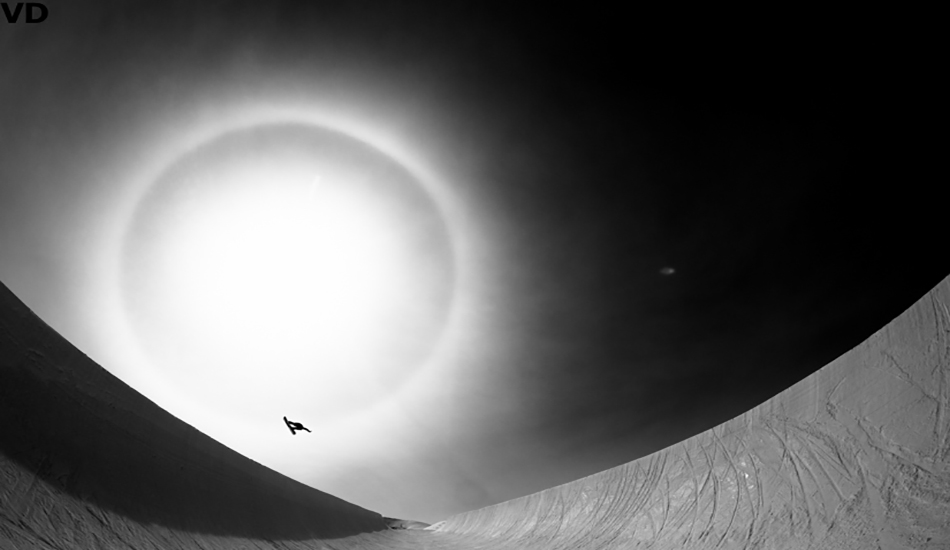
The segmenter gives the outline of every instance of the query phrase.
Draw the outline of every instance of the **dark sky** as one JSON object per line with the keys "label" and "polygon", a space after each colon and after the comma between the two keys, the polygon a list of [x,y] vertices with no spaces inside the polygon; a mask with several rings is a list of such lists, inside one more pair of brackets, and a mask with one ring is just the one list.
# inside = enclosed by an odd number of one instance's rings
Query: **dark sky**
{"label": "dark sky", "polygon": [[[371,476],[393,494],[388,500],[350,499],[386,514],[427,520],[525,494],[638,458],[723,422],[766,400],[863,341],[950,273],[950,256],[945,249],[947,195],[944,170],[936,170],[938,123],[935,101],[940,95],[926,34],[888,17],[862,21],[826,14],[743,14],[739,17],[627,12],[575,4],[563,9],[488,5],[409,7],[398,2],[48,2],[50,18],[39,25],[0,25],[0,279],[80,347],[94,337],[77,315],[92,268],[84,219],[110,200],[110,151],[167,128],[161,115],[224,91],[258,98],[287,86],[357,90],[381,109],[403,111],[437,133],[415,140],[434,145],[422,154],[465,174],[461,202],[476,203],[490,253],[479,259],[492,338],[506,341],[503,352],[482,354],[476,375],[446,381],[445,393],[460,404],[451,412],[429,411],[459,425],[430,438],[421,461],[445,472],[428,492],[398,484],[413,477],[394,466],[388,477],[361,463],[338,475],[353,482]],[[97,177],[71,178],[73,171]]]}

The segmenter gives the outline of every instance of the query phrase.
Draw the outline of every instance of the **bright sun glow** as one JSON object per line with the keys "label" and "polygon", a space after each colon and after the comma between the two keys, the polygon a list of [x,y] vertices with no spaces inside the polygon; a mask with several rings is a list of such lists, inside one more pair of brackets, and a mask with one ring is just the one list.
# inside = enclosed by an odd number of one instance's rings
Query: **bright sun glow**
{"label": "bright sun glow", "polygon": [[317,400],[325,410],[338,409],[377,390],[380,369],[385,370],[393,358],[385,343],[407,295],[413,295],[412,252],[403,242],[399,218],[386,208],[385,200],[343,180],[330,167],[318,172],[308,165],[287,165],[285,160],[252,159],[212,172],[209,182],[195,182],[192,193],[181,199],[160,247],[161,310],[165,324],[188,337],[162,352],[165,363],[185,374],[197,386],[248,398],[247,408],[263,410],[293,397],[295,387],[299,397]]}
{"label": "bright sun glow", "polygon": [[[444,182],[447,167],[437,171],[430,158],[438,149],[426,140],[439,134],[437,126],[409,132],[422,118],[393,107],[385,97],[357,105],[350,94],[338,101],[223,99],[219,96],[196,102],[186,111],[165,112],[154,133],[127,142],[138,144],[121,157],[129,191],[119,197],[114,215],[105,219],[95,287],[90,287],[90,326],[101,327],[98,353],[115,374],[177,416],[220,441],[271,467],[285,467],[307,439],[288,438],[281,416],[302,421],[317,433],[305,471],[327,475],[357,459],[392,451],[380,437],[380,425],[391,435],[418,424],[403,417],[405,408],[428,410],[430,401],[418,401],[420,395],[439,396],[462,341],[462,331],[474,318],[468,301],[476,257],[488,258],[486,246],[472,248],[473,219]],[[227,141],[254,145],[231,150],[218,145]],[[481,348],[469,347],[466,357],[477,357]]]}
{"label": "bright sun glow", "polygon": [[[356,338],[372,340],[372,318],[387,306],[387,296],[394,292],[399,267],[391,232],[367,206],[353,197],[342,196],[320,186],[318,174],[308,186],[280,185],[235,185],[238,189],[218,198],[216,204],[178,226],[169,260],[169,304],[191,331],[228,348],[238,342],[242,357],[262,360],[273,356],[278,348],[283,354],[302,346],[324,359],[341,359],[340,354],[353,351]],[[302,341],[290,337],[288,329],[320,336]],[[250,174],[254,177],[274,179],[274,174]]]}

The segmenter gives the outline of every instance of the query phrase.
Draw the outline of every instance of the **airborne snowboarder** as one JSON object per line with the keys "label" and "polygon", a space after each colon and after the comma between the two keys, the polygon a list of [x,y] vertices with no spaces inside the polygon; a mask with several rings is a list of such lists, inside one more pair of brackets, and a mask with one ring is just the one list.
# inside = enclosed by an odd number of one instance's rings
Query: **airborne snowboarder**
{"label": "airborne snowboarder", "polygon": [[283,418],[285,423],[291,431],[292,435],[296,435],[296,431],[304,430],[308,432],[308,433],[312,433],[308,428],[304,427],[301,423],[289,421],[285,415]]}

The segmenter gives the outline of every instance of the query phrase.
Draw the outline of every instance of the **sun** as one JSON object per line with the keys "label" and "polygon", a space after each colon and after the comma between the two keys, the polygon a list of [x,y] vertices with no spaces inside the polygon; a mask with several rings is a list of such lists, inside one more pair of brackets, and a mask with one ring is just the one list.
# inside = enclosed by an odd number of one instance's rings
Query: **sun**
{"label": "sun", "polygon": [[223,137],[172,165],[143,201],[126,241],[124,286],[129,317],[155,369],[198,399],[238,414],[272,414],[291,403],[304,404],[325,419],[369,404],[391,390],[421,364],[439,336],[451,303],[453,268],[452,246],[437,206],[407,169],[366,145],[323,129],[293,126],[275,126],[248,130]]}
{"label": "sun", "polygon": [[[244,357],[266,362],[278,349],[283,357],[293,349],[306,347],[313,360],[329,360],[361,349],[352,345],[355,340],[374,341],[377,335],[373,320],[382,317],[406,282],[408,255],[394,236],[398,226],[364,198],[352,197],[322,182],[321,174],[298,174],[265,164],[256,170],[246,170],[225,184],[226,191],[193,208],[192,216],[179,221],[166,249],[167,304],[191,332],[226,349],[233,346]],[[298,337],[302,334],[312,335],[305,342]],[[345,182],[335,186],[345,188]]]}

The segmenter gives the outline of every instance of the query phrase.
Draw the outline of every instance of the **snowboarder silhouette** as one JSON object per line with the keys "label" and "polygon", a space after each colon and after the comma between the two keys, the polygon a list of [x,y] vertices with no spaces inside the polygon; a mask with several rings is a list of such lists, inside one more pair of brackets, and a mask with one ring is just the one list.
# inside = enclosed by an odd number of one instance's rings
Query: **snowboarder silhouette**
{"label": "snowboarder silhouette", "polygon": [[283,419],[293,435],[296,435],[296,431],[304,430],[308,432],[308,433],[312,433],[308,428],[304,427],[301,423],[290,421],[284,415]]}

